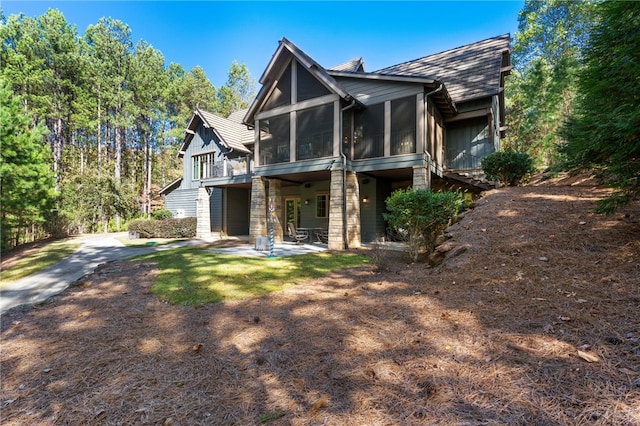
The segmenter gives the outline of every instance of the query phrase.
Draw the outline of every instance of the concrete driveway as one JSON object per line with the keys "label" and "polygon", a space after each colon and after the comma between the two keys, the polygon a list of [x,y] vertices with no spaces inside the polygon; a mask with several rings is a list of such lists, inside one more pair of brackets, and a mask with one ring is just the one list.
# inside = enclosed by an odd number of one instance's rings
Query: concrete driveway
{"label": "concrete driveway", "polygon": [[136,255],[188,245],[201,243],[197,240],[183,241],[166,245],[143,247],[128,247],[116,239],[120,234],[100,234],[81,237],[81,244],[79,249],[67,258],[37,273],[7,285],[0,290],[0,315],[15,306],[37,304],[63,291],[71,284],[80,278],[92,272],[100,265],[109,261],[125,259]]}

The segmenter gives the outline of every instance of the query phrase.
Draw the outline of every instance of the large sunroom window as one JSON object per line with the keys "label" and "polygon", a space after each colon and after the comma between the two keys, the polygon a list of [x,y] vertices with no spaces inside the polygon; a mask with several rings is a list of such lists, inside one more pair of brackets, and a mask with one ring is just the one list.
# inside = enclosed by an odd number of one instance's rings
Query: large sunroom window
{"label": "large sunroom window", "polygon": [[354,115],[354,135],[353,139],[354,149],[354,159],[359,159],[379,157],[384,156],[384,103],[369,106],[364,109],[356,111]]}
{"label": "large sunroom window", "polygon": [[264,165],[287,162],[290,160],[290,122],[289,113],[284,115],[263,119],[259,121],[260,131],[259,142],[260,164]]}
{"label": "large sunroom window", "polygon": [[302,160],[332,156],[333,152],[333,104],[329,104],[305,110],[298,111],[296,115],[297,119],[296,128],[296,156],[297,160]]}
{"label": "large sunroom window", "polygon": [[329,90],[301,65],[297,65],[297,100],[298,102],[330,94]]}
{"label": "large sunroom window", "polygon": [[415,153],[416,149],[416,97],[408,97],[406,98],[398,99],[391,101],[391,155]]}
{"label": "large sunroom window", "polygon": [[264,105],[263,109],[267,110],[282,106],[291,104],[291,64],[289,64],[280,77],[274,89]]}

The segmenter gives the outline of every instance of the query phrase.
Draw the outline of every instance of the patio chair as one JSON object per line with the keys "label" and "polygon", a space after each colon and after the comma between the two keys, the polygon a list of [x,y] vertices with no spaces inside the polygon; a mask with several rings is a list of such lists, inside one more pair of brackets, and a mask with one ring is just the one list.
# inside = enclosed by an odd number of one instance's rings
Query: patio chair
{"label": "patio chair", "polygon": [[318,242],[326,244],[328,243],[328,230],[327,230],[324,229],[317,232],[316,233],[316,237],[317,235]]}
{"label": "patio chair", "polygon": [[300,243],[308,238],[308,235],[306,231],[298,230],[293,223],[294,222],[288,222],[288,229],[289,237],[295,240],[297,244],[301,244]]}

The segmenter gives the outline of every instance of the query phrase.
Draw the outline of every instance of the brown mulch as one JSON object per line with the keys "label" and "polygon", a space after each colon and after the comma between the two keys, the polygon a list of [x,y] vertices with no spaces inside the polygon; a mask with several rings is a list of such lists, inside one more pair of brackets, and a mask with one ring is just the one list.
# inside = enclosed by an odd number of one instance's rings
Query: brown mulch
{"label": "brown mulch", "polygon": [[391,252],[383,252],[389,269],[376,273],[373,265],[340,272],[258,299],[193,307],[172,306],[160,301],[149,291],[157,272],[152,263],[111,262],[61,295],[31,309],[16,309],[2,316],[0,421],[4,425],[46,424],[275,425],[468,425],[507,424],[640,425],[640,206],[637,202],[609,217],[593,213],[595,202],[609,192],[591,181],[567,178],[535,182],[527,186],[489,191],[449,232],[452,244],[467,248],[434,269],[423,263],[410,264]]}

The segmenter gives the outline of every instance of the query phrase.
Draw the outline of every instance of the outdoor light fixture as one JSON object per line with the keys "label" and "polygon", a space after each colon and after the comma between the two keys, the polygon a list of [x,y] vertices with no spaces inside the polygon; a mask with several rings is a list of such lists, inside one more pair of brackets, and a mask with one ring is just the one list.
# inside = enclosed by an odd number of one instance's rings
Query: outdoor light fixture
{"label": "outdoor light fixture", "polygon": [[305,199],[304,204],[307,205],[311,202],[310,201],[309,199]]}
{"label": "outdoor light fixture", "polygon": [[363,204],[367,204],[368,202],[369,201],[367,196],[365,196],[362,200]]}

